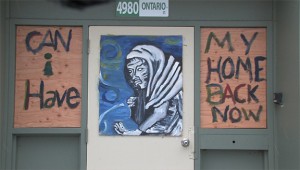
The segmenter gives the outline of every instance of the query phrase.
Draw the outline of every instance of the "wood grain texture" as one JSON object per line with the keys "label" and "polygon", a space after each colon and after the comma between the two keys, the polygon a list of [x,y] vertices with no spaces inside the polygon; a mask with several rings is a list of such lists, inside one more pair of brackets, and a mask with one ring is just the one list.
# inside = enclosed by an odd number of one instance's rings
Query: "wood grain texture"
{"label": "wood grain texture", "polygon": [[[201,42],[200,81],[200,110],[201,128],[267,128],[267,116],[266,82],[267,68],[266,49],[266,28],[201,28]],[[246,70],[243,68],[242,64],[238,64],[238,60],[247,63],[247,57],[251,64],[251,70],[249,64]],[[249,114],[250,110],[257,116],[257,121]],[[209,41],[212,34],[219,40],[219,44],[213,37],[210,42]],[[238,73],[237,65],[241,66]],[[258,114],[260,107],[262,109],[259,116]],[[232,49],[230,52],[230,41]],[[224,41],[223,48],[221,42]],[[247,54],[247,46],[249,50]],[[209,64],[208,60],[212,61]],[[208,77],[210,74],[210,80]],[[228,36],[226,40],[226,35]]]}
{"label": "wood grain texture", "polygon": [[[81,127],[81,94],[82,71],[82,27],[67,27],[45,26],[18,26],[16,34],[16,58],[15,91],[14,128],[41,127]],[[49,107],[40,107],[41,100],[40,97],[28,97],[28,108],[25,110],[26,97],[29,94],[39,94],[41,89],[41,82],[44,82],[43,104],[47,103],[48,106],[55,102],[53,106]],[[47,62],[50,70],[52,71],[52,75],[45,75],[44,70]],[[58,93],[61,101],[61,106],[58,106],[57,95],[53,93]],[[69,107],[67,100],[72,104],[79,103],[76,107]],[[76,89],[80,97],[74,97]],[[45,54],[51,54],[51,58],[47,59]],[[27,91],[27,82],[29,82],[30,91]],[[64,46],[62,41],[64,41]]]}

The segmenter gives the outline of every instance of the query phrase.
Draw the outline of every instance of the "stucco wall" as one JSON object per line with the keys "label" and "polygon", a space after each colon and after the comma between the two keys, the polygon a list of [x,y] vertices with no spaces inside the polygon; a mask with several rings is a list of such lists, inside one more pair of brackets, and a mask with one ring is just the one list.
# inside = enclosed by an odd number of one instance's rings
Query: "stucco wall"
{"label": "stucco wall", "polygon": [[276,1],[275,26],[276,46],[275,44],[276,58],[276,65],[274,66],[275,86],[276,86],[275,91],[283,93],[283,107],[277,106],[275,115],[276,113],[277,135],[277,143],[276,147],[277,151],[278,167],[279,170],[287,169],[292,170],[296,170],[300,169],[300,162],[299,164],[300,156],[300,138],[299,131],[300,133],[299,114],[299,75],[299,28],[299,1]]}
{"label": "stucco wall", "polygon": [[[247,26],[247,22],[252,23],[269,21],[273,21],[273,0],[215,0],[211,1],[207,0],[170,0],[170,16],[166,18],[143,18],[117,17],[115,14],[115,5],[114,1],[108,3],[95,5],[80,9],[67,7],[62,5],[59,0],[44,0],[40,1],[32,0],[18,0],[16,1],[10,1],[8,9],[1,2],[1,32],[0,51],[1,55],[0,68],[1,77],[0,91],[1,89],[0,108],[1,114],[3,114],[3,108],[13,112],[13,100],[9,104],[11,105],[5,105],[9,97],[3,83],[9,73],[7,72],[9,65],[6,65],[6,60],[14,56],[4,55],[5,41],[8,35],[14,35],[6,30],[4,31],[5,26],[3,17],[4,12],[8,10],[10,24],[13,28],[16,25],[62,25],[65,20],[68,24],[83,25],[86,29],[90,25],[125,25],[170,26],[174,25],[185,26],[195,26],[196,38],[199,38],[199,25],[220,25],[221,21],[226,27],[233,23]],[[85,131],[85,123],[80,130],[42,129],[34,130],[30,129],[20,130],[10,129],[6,129],[13,126],[3,121],[3,117],[1,117],[1,130],[0,139],[7,138],[6,142],[2,141],[0,169],[13,169],[10,167],[20,168],[33,165],[26,160],[30,158],[47,160],[47,157],[41,157],[32,153],[37,146],[48,146],[44,141],[43,137],[50,138],[51,148],[61,148],[56,141],[67,140],[72,140],[71,146],[79,149],[74,157],[80,157],[79,165],[81,169],[85,169]],[[286,108],[278,108],[279,115],[281,115],[279,127],[279,140],[278,144],[281,167],[293,167],[298,164],[299,153],[295,153],[295,149],[299,150],[299,137],[292,136],[299,132],[298,130],[299,115],[297,116],[299,110],[298,103]],[[292,49],[287,43],[279,42],[282,46],[278,53],[278,60],[282,60],[282,66],[277,70],[276,75],[282,70],[277,78],[279,83],[286,80],[293,86],[294,91],[284,84],[278,85],[278,91],[281,87],[292,95],[288,99],[294,101],[298,101],[299,81],[299,55],[297,50],[299,35]],[[280,22],[288,22],[288,26],[298,25],[290,32],[285,25],[279,25],[278,30],[282,29],[285,30],[278,39],[287,39],[292,40],[299,29],[298,24],[298,13],[296,18],[294,14],[290,16],[286,14],[297,10],[293,3],[287,8],[278,4]],[[296,75],[295,80],[291,77],[286,76],[289,72],[289,65],[295,64],[293,71]],[[195,55],[199,56],[199,40],[195,40]],[[212,148],[212,155],[217,154],[222,156],[225,153],[218,149],[215,153]],[[200,167],[201,154],[196,160],[196,167]],[[14,115],[6,113],[5,119],[9,120]],[[224,139],[224,132],[218,131],[220,139]],[[285,20],[288,16],[294,19],[290,22]],[[209,147],[214,148],[216,143],[209,143]],[[284,37],[284,32],[288,33],[290,37]],[[290,139],[295,139],[291,144],[287,143]],[[285,52],[291,48],[291,55]],[[86,110],[87,102],[83,106],[83,110]],[[74,135],[69,138],[64,136],[69,134]],[[87,36],[89,32],[85,31],[83,35]],[[13,53],[13,47],[7,51]],[[235,137],[238,132],[228,137]],[[198,114],[200,110],[195,109],[195,113]],[[213,160],[221,166],[223,162],[218,162]],[[209,136],[210,132],[201,136]],[[198,77],[199,71],[199,67],[196,71]],[[85,73],[83,79],[88,79]],[[291,154],[295,157],[289,160]],[[44,161],[38,161],[43,166]],[[291,58],[291,61],[285,59],[287,57]],[[285,117],[286,113],[292,117]],[[70,151],[66,155],[74,153]],[[27,157],[27,155],[33,155],[32,157]],[[259,152],[262,158],[263,153]],[[291,22],[296,20],[296,24]],[[294,121],[291,126],[290,121]],[[295,130],[290,132],[290,128]],[[297,117],[296,121],[292,118]],[[292,84],[296,80],[297,83]],[[287,151],[284,147],[288,147]],[[72,165],[72,161],[68,162]],[[64,162],[60,164],[68,164]],[[283,160],[281,156],[285,157]],[[76,162],[77,159],[72,160]]]}

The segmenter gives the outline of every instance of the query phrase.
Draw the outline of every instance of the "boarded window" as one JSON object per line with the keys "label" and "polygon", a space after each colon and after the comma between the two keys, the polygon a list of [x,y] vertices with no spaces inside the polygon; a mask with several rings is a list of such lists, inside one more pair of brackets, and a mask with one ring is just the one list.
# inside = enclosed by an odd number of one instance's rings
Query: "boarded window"
{"label": "boarded window", "polygon": [[201,128],[266,128],[267,111],[266,100],[266,72],[267,70],[266,65],[267,61],[266,54],[266,28],[201,28],[201,72],[200,76],[201,100],[201,106],[200,110],[201,124]]}
{"label": "boarded window", "polygon": [[81,117],[81,93],[82,71],[82,27],[67,27],[45,26],[18,26],[16,34],[16,61],[15,84],[15,103],[14,128],[27,127],[80,127]]}

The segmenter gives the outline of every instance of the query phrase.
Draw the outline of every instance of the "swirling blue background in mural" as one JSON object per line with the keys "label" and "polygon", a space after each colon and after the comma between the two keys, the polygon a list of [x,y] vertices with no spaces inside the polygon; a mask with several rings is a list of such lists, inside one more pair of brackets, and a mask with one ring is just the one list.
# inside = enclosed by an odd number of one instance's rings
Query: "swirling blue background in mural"
{"label": "swirling blue background in mural", "polygon": [[126,82],[124,74],[124,64],[126,56],[130,51],[134,47],[142,44],[153,45],[159,48],[164,52],[166,56],[171,55],[175,57],[178,61],[182,62],[182,36],[128,36],[102,35],[100,39],[100,69],[98,89],[100,93],[99,94],[99,133],[102,135],[118,135],[114,130],[114,126],[115,122],[123,122],[124,126],[130,130],[133,130],[137,128],[137,124],[130,119],[130,110],[127,105],[127,99],[133,95],[133,90]]}

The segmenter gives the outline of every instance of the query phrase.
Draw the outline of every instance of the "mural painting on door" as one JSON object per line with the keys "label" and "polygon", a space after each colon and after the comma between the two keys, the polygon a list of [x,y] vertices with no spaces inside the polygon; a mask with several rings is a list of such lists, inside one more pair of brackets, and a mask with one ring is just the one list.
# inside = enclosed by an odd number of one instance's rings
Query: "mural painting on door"
{"label": "mural painting on door", "polygon": [[100,39],[100,69],[98,89],[99,91],[99,135],[132,135],[136,136],[143,135],[157,135],[180,136],[182,132],[182,105],[183,93],[182,89],[183,85],[182,78],[182,36],[164,36],[106,35],[102,35]]}

